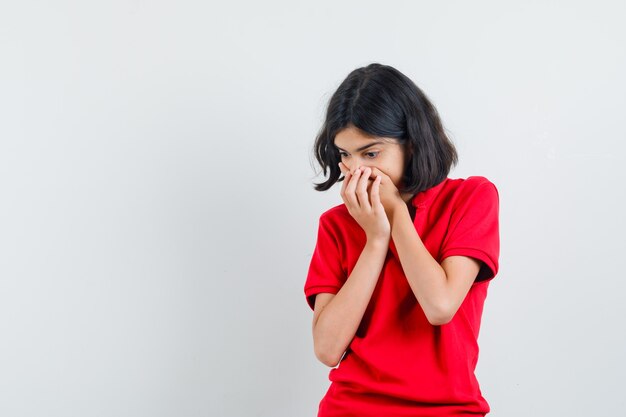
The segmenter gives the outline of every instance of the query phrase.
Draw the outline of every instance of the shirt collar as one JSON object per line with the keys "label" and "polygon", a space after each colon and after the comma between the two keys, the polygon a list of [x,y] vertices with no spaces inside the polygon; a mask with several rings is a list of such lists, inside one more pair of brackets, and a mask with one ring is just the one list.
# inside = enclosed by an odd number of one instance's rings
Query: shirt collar
{"label": "shirt collar", "polygon": [[446,178],[438,184],[428,189],[418,193],[412,198],[412,205],[415,207],[423,207],[430,203],[434,197],[438,194],[447,182],[448,182],[449,178]]}

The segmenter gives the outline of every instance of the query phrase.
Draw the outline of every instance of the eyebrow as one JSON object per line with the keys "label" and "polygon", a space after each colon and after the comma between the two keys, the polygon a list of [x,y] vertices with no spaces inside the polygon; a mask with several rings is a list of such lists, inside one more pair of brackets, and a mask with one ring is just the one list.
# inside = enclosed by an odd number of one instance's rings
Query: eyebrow
{"label": "eyebrow", "polygon": [[[372,146],[379,144],[383,144],[386,142],[378,140],[380,141],[376,141],[356,149],[356,152],[358,152],[366,149]],[[336,145],[335,145],[339,150],[346,151]]]}

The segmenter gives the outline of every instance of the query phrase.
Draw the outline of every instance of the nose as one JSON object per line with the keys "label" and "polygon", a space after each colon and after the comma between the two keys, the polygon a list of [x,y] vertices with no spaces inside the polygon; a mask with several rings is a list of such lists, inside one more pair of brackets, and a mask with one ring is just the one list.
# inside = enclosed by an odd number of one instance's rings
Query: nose
{"label": "nose", "polygon": [[362,170],[369,166],[371,168],[372,166],[364,162],[354,161],[349,164],[349,165],[344,163],[351,173],[355,173],[354,172],[357,168],[361,168]]}

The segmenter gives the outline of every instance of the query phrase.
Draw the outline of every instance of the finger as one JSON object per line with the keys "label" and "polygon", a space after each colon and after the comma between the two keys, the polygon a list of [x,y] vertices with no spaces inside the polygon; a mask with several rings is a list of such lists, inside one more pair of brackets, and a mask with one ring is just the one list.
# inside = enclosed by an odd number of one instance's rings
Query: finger
{"label": "finger", "polygon": [[352,204],[348,199],[347,191],[347,187],[351,179],[351,175],[349,171],[347,174],[346,172],[346,177],[343,181],[343,183],[340,192],[341,197],[346,206],[347,206],[349,210]]}
{"label": "finger", "polygon": [[359,208],[360,206],[355,194],[356,186],[360,177],[361,173],[360,169],[357,169],[352,176],[346,188],[345,194],[345,198],[352,207]]}
{"label": "finger", "polygon": [[349,171],[345,165],[341,162],[339,162],[339,165],[338,163],[341,173],[342,171],[342,174],[346,175],[346,171],[348,171],[349,173]]}
{"label": "finger", "polygon": [[345,190],[351,176],[351,174],[348,170],[347,172],[342,171],[343,175],[344,173],[344,178],[342,182],[342,185],[340,193],[341,193],[342,195]]}
{"label": "finger", "polygon": [[356,191],[361,208],[369,211],[371,208],[367,191],[367,187],[369,182],[369,177],[372,170],[367,166],[364,170],[362,175],[358,182]]}
{"label": "finger", "polygon": [[379,208],[383,205],[382,204],[380,200],[380,192],[379,194],[380,185],[382,178],[379,174],[374,181],[372,185],[371,200],[372,198],[372,207],[375,208]]}
{"label": "finger", "polygon": [[385,178],[388,177],[388,176],[379,169],[375,167],[372,167],[372,176],[374,180],[377,176],[380,176],[381,178],[381,183],[383,183],[385,182]]}

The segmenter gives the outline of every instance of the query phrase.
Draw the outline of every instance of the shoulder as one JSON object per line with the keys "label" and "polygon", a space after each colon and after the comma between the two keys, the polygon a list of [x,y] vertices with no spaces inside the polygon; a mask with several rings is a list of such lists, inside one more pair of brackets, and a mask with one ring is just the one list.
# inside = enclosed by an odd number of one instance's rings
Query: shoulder
{"label": "shoulder", "polygon": [[485,176],[470,176],[463,180],[462,181],[462,185],[465,190],[473,191],[481,187],[489,187],[496,188],[495,184]]}
{"label": "shoulder", "polygon": [[348,220],[352,218],[344,202],[328,209],[321,214],[319,218],[320,222],[332,224],[341,225],[345,224]]}
{"label": "shoulder", "polygon": [[319,226],[336,236],[342,236],[342,240],[347,236],[356,236],[363,232],[359,225],[349,212],[345,204],[343,203],[332,207],[323,212],[319,217]]}
{"label": "shoulder", "polygon": [[470,197],[479,194],[490,194],[498,197],[498,190],[495,184],[491,180],[484,176],[477,176],[470,176],[466,178],[453,179],[450,189],[451,193],[462,199]]}
{"label": "shoulder", "polygon": [[472,207],[477,208],[480,206],[497,206],[499,202],[499,197],[497,188],[491,180],[484,176],[475,175],[464,178],[449,179],[446,189],[445,195],[441,200],[445,207],[453,212],[462,212]]}

